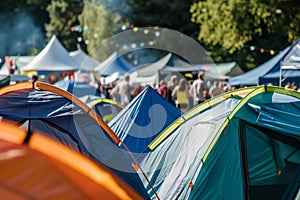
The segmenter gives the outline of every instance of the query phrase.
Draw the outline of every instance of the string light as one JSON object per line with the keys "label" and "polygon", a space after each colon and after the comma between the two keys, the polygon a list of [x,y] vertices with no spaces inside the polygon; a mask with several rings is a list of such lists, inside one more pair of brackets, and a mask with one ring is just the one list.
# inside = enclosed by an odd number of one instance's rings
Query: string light
{"label": "string light", "polygon": [[252,51],[258,50],[260,54],[261,53],[262,54],[267,53],[271,55],[274,55],[279,52],[279,51],[271,49],[267,49],[262,47],[252,46],[254,45],[249,46],[247,45],[243,45],[243,48],[249,48],[251,52]]}

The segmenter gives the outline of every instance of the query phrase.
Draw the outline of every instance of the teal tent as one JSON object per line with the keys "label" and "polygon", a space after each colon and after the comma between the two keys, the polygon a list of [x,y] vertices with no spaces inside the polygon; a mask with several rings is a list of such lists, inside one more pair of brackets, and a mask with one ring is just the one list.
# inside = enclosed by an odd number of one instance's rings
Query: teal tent
{"label": "teal tent", "polygon": [[131,152],[135,154],[137,158],[142,158],[141,153],[145,153],[147,147],[157,135],[176,119],[181,115],[181,111],[175,107],[166,99],[159,94],[156,90],[149,86],[148,86],[135,98],[112,119],[108,124],[114,132],[125,144]]}
{"label": "teal tent", "polygon": [[[237,90],[214,98],[192,109],[176,120],[159,135],[148,147],[149,151],[140,164],[157,193],[160,199],[240,199],[294,199],[299,194],[300,178],[300,93],[279,87],[261,86]],[[155,197],[145,181],[145,186],[150,196]]]}

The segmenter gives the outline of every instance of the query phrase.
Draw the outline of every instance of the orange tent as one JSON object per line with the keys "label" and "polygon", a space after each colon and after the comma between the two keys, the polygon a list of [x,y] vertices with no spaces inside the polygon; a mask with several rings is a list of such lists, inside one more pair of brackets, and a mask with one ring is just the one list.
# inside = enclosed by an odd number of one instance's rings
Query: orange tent
{"label": "orange tent", "polygon": [[124,151],[118,147],[120,140],[108,126],[93,110],[73,95],[52,85],[36,81],[37,82],[27,82],[11,85],[4,88],[0,89],[0,117],[2,120],[10,120],[18,126],[26,129],[27,135],[25,138],[25,142],[29,140],[32,132],[38,131],[45,135],[55,139],[66,146],[71,148],[81,153],[105,167],[115,175],[123,180],[142,196],[145,199],[149,198],[147,192],[140,178],[128,160],[126,155],[130,151]]}
{"label": "orange tent", "polygon": [[34,132],[27,143],[24,143],[27,131],[19,128],[12,124],[5,122],[0,122],[0,193],[1,199],[87,199],[142,199],[132,188],[117,178],[110,172],[103,167],[97,164],[84,156],[37,132]]}

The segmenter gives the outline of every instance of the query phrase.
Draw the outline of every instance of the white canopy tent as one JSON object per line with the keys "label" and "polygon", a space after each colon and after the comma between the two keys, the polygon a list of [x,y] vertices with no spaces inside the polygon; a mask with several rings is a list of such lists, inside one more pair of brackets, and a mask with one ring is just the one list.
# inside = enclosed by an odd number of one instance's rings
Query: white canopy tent
{"label": "white canopy tent", "polygon": [[80,64],[75,61],[69,54],[69,53],[63,46],[59,41],[55,35],[54,35],[49,42],[39,54],[21,70],[26,71],[61,71],[78,70],[80,66]]}

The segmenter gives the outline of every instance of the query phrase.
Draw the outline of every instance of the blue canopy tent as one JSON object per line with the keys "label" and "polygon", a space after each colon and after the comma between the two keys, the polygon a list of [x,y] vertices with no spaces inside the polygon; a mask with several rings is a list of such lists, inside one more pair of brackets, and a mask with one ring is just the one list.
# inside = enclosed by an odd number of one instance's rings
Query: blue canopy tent
{"label": "blue canopy tent", "polygon": [[[253,69],[245,73],[229,78],[229,85],[234,86],[255,86],[260,84],[259,81],[259,77],[265,76],[266,74],[275,72],[276,71],[280,72],[279,71],[280,61],[283,57],[289,51],[290,47],[288,47],[282,51],[278,54],[269,60]],[[277,76],[277,79],[279,79],[279,76]]]}
{"label": "blue canopy tent", "polygon": [[145,153],[145,149],[160,132],[181,115],[181,111],[175,107],[166,99],[156,92],[152,87],[148,86],[133,100],[120,112],[109,122],[109,125],[115,133],[126,145],[130,150],[132,152],[137,155],[136,157],[140,156],[139,154],[143,152]]}
{"label": "blue canopy tent", "polygon": [[243,74],[233,77],[229,79],[229,85],[234,86],[251,86],[270,83],[274,85],[278,85],[281,86],[281,83],[283,82],[299,81],[300,77],[300,71],[297,69],[300,69],[300,39],[292,45],[286,48],[278,54],[266,62],[251,70]]}
{"label": "blue canopy tent", "polygon": [[279,66],[276,70],[269,73],[263,76],[259,77],[259,80],[260,84],[272,83],[281,86],[282,82],[288,82],[299,81],[300,79],[300,70],[299,72],[300,66],[300,38],[297,42],[292,45],[288,52],[284,55],[280,61]]}
{"label": "blue canopy tent", "polygon": [[111,75],[116,72],[119,72],[120,75],[122,75],[130,71],[134,66],[128,62],[123,58],[115,52],[114,53],[101,63],[94,69],[97,72],[102,76],[107,76]]}
{"label": "blue canopy tent", "polygon": [[9,120],[14,121],[16,125],[21,126],[27,130],[28,136],[24,139],[27,141],[29,140],[33,131],[38,131],[56,140],[65,145],[74,149],[79,152],[100,163],[126,182],[147,200],[148,196],[139,177],[126,156],[118,146],[120,140],[97,114],[85,104],[73,95],[63,90],[51,85],[40,82],[25,82],[8,86],[0,90],[0,112],[1,120]]}

